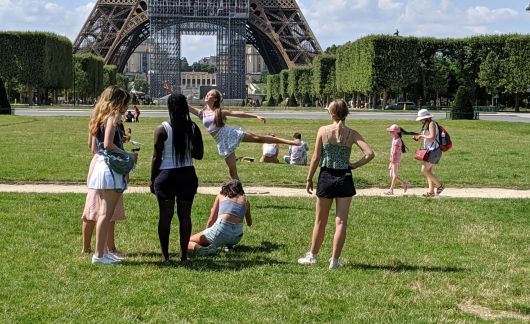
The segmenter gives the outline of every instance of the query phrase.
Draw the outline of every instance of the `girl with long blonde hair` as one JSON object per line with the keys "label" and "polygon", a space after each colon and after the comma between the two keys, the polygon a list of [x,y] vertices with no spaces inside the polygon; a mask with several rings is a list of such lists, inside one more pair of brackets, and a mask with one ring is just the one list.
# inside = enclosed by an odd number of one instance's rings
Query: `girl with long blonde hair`
{"label": "girl with long blonde hair", "polygon": [[[315,146],[308,173],[306,189],[310,195],[313,190],[313,177],[319,165],[320,171],[316,193],[317,198],[316,207],[316,216],[312,235],[310,251],[297,261],[302,265],[311,265],[317,262],[317,255],[324,240],[325,230],[332,204],[335,199],[336,206],[336,228],[333,240],[333,248],[329,266],[330,270],[341,267],[339,260],[345,240],[348,215],[352,198],[356,193],[351,171],[366,164],[374,158],[374,152],[357,131],[346,126],[345,121],[349,111],[347,105],[344,100],[335,100],[327,107],[332,121],[331,125],[323,126],[318,131]],[[350,164],[351,149],[353,144],[357,145],[363,154],[362,158]]]}
{"label": "girl with long blonde hair", "polygon": [[92,172],[88,181],[88,188],[97,190],[100,200],[100,207],[96,227],[96,248],[92,260],[92,264],[112,264],[121,262],[122,259],[111,253],[105,251],[111,219],[114,213],[117,204],[127,186],[126,176],[118,174],[112,171],[106,163],[104,154],[109,151],[123,151],[123,134],[117,126],[121,119],[121,117],[127,110],[130,99],[130,95],[124,90],[116,86],[109,86],[102,93],[99,100],[94,108],[94,112],[89,123],[89,133],[95,138],[97,155]]}

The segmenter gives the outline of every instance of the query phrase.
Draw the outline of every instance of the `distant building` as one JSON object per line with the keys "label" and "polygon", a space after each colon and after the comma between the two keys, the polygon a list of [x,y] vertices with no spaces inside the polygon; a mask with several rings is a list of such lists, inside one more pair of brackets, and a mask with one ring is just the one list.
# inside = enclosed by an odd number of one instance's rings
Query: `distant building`
{"label": "distant building", "polygon": [[259,53],[256,48],[251,45],[246,45],[246,72],[248,81],[256,81],[260,79],[263,72],[267,72],[268,70],[263,59]]}
{"label": "distant building", "polygon": [[216,86],[216,73],[198,72],[181,72],[181,90],[182,94],[189,98],[199,98],[199,92],[200,86]]}
{"label": "distant building", "polygon": [[130,57],[124,69],[123,73],[128,76],[132,77],[134,79],[147,79],[148,68],[149,64],[149,54],[150,44],[148,40],[138,46],[138,47],[135,51]]}

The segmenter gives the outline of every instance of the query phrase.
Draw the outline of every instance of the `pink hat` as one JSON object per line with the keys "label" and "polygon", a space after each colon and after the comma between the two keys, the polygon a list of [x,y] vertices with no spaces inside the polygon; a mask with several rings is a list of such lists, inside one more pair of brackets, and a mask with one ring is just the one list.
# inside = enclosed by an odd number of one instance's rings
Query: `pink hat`
{"label": "pink hat", "polygon": [[392,125],[386,129],[387,131],[392,132],[399,132],[397,133],[401,132],[401,129],[399,125],[395,124]]}

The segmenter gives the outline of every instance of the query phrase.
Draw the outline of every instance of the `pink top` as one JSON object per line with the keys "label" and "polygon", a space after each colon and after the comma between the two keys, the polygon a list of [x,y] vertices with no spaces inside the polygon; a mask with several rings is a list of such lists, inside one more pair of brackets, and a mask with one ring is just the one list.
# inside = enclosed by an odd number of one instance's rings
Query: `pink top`
{"label": "pink top", "polygon": [[399,163],[401,159],[402,151],[402,142],[401,138],[397,137],[394,137],[392,141],[390,152],[390,162],[393,163]]}

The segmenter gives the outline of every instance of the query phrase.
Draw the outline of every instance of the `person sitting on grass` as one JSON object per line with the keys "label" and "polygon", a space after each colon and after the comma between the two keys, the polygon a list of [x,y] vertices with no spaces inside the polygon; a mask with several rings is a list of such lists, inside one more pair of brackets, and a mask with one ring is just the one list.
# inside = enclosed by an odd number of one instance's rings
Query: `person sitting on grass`
{"label": "person sitting on grass", "polygon": [[[269,144],[265,143],[262,147],[262,155],[260,159],[260,162],[265,163],[279,163],[278,157],[279,153],[279,145],[277,144]],[[273,134],[269,134],[270,136],[275,137],[275,135]]]}
{"label": "person sitting on grass", "polygon": [[298,165],[307,165],[307,153],[309,150],[307,143],[301,140],[301,134],[297,131],[293,136],[294,140],[301,143],[297,146],[290,145],[288,151],[288,155],[284,156],[284,161],[289,164]]}
{"label": "person sitting on grass", "polygon": [[213,204],[206,228],[205,230],[191,236],[188,247],[188,251],[193,251],[198,255],[208,255],[215,254],[217,247],[224,247],[230,248],[239,243],[243,235],[243,220],[246,221],[247,226],[252,226],[252,220],[250,210],[250,205],[246,197],[240,180],[233,179],[223,185]]}

